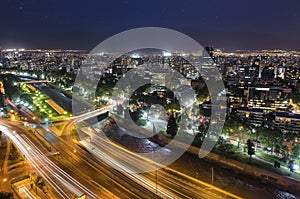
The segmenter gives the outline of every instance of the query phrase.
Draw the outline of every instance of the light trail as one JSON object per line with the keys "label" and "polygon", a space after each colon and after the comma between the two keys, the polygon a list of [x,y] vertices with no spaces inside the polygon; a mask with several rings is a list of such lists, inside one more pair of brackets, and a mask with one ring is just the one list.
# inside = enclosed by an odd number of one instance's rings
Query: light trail
{"label": "light trail", "polygon": [[39,175],[50,184],[60,197],[64,199],[70,198],[69,192],[73,194],[74,196],[78,197],[84,194],[89,198],[93,198],[95,199],[99,197],[93,193],[71,176],[55,164],[44,155],[31,141],[26,135],[22,134],[21,136],[17,134],[12,132],[10,129],[3,125],[0,125],[0,130],[8,136],[28,161],[34,168]]}
{"label": "light trail", "polygon": [[[234,198],[239,199],[240,197],[220,189],[209,184],[199,180],[167,167],[163,167],[158,163],[145,157],[141,156],[126,149],[122,147],[115,143],[101,137],[91,132],[90,131],[91,140],[91,144],[87,141],[81,141],[80,143],[82,144],[92,153],[99,159],[111,166],[116,167],[116,166],[129,175],[141,184],[153,191],[157,189],[157,191],[161,196],[169,198],[180,198],[184,197],[188,198],[202,195],[205,198]],[[148,175],[152,176],[151,178],[134,173],[136,167],[138,170],[145,169],[156,164],[158,168],[165,168],[159,171],[161,175],[159,179],[163,181],[159,186],[154,183],[155,176],[154,173]],[[177,189],[184,188],[184,192]],[[190,197],[186,195],[191,195]]]}
{"label": "light trail", "polygon": [[85,113],[75,116],[72,117],[72,119],[76,119],[76,121],[77,123],[90,118],[95,117],[100,114],[102,114],[110,110],[112,106],[113,105],[107,105],[99,109],[96,109],[96,110]]}
{"label": "light trail", "polygon": [[[47,161],[48,165],[49,165],[54,169],[55,169],[57,173],[62,174],[63,177],[64,175],[66,179],[72,180],[73,185],[74,184],[82,190],[82,192],[87,193],[92,196],[90,197],[93,198],[97,198],[97,196],[84,186],[81,184],[66,172],[51,161],[46,157],[45,157],[40,150],[41,149],[36,148],[36,149],[39,154],[39,155],[44,156],[45,160]],[[31,145],[35,147],[31,140],[30,140],[24,135],[22,135]],[[79,193],[80,196],[83,193]],[[59,177],[61,177],[60,174]]]}
{"label": "light trail", "polygon": [[26,198],[31,199],[36,199],[36,197],[28,190],[26,186],[22,185],[23,186],[17,187],[17,188],[19,192],[24,194],[26,197]]}
{"label": "light trail", "polygon": [[87,141],[81,141],[79,142],[87,148],[90,152],[96,155],[96,157],[103,161],[107,164],[114,167],[115,166],[116,166],[125,172],[124,174],[126,175],[131,179],[138,183],[138,184],[142,184],[142,186],[146,186],[147,187],[154,193],[159,193],[159,196],[165,198],[177,198],[170,193],[166,193],[168,192],[160,189],[157,189],[157,187],[151,183],[150,183],[145,179],[128,168],[109,157],[109,155],[107,154],[105,154],[99,150],[95,149],[94,146]]}

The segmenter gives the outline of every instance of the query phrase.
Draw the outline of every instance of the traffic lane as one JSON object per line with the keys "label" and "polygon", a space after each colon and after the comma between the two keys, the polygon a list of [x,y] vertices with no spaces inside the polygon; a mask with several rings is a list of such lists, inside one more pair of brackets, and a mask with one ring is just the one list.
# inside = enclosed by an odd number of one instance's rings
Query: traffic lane
{"label": "traffic lane", "polygon": [[[193,162],[199,159],[197,156],[192,157],[187,161],[191,164],[189,166],[186,161],[182,161],[178,167],[182,173],[187,173],[191,176],[201,179],[205,179],[204,181],[211,184],[211,168],[215,166],[215,175],[216,179],[214,185],[222,189],[225,189],[237,195],[244,196],[251,198],[256,197],[263,195],[270,198],[274,197],[274,191],[277,191],[271,186],[267,187],[262,184],[257,184],[257,181],[254,179],[252,179],[252,182],[248,182],[249,180],[249,176],[240,176],[240,175],[232,177],[230,175],[233,173],[229,170],[228,175],[222,175],[224,171],[219,172],[220,165],[214,164],[214,166],[207,166],[201,171],[200,167],[195,171],[191,171],[187,168],[192,168]],[[198,178],[202,176],[200,175],[205,175],[205,178]],[[269,189],[266,193],[265,189]],[[249,190],[252,193],[248,194]],[[184,153],[183,157],[187,155]],[[172,167],[176,169],[177,167]],[[250,179],[253,178],[254,177],[250,177]]]}
{"label": "traffic lane", "polygon": [[[162,169],[157,172],[149,174],[143,174],[147,177],[146,179],[156,185],[158,185],[158,189],[167,190],[171,190],[177,197],[182,198],[193,198],[197,197],[208,198],[222,198],[226,195],[201,184],[196,181],[189,178],[186,178],[180,174],[174,175],[174,172],[167,170]],[[155,164],[151,165],[151,162],[147,162],[142,158],[135,157],[125,152],[121,152],[123,151],[118,148],[115,150],[113,146],[104,144],[103,142],[96,142],[103,152],[104,151],[117,161],[130,168],[139,168],[137,169],[143,168],[148,170],[155,169]],[[159,180],[157,181],[156,174],[159,174]]]}
{"label": "traffic lane", "polygon": [[45,173],[48,173],[48,176],[53,179],[54,178],[67,189],[71,192],[76,196],[80,196],[84,194],[91,198],[96,198],[96,195],[87,188],[80,183],[75,179],[72,177],[65,171],[59,167],[43,154],[42,154],[36,146],[32,144],[30,140],[24,135],[20,135],[28,142],[31,147],[30,151],[38,161],[42,165],[36,169],[40,170],[44,170]]}
{"label": "traffic lane", "polygon": [[[170,195],[170,194],[163,191],[159,189],[155,189],[155,186],[151,183],[146,180],[147,179],[140,178],[142,177],[138,175],[129,169],[120,164],[112,159],[110,156],[111,155],[106,154],[99,150],[95,148],[94,147],[94,146],[89,143],[85,141],[80,142],[90,151],[96,156],[99,161],[102,161],[108,165],[116,169],[116,165],[118,168],[117,170],[121,172],[130,179],[135,182],[136,182],[136,184],[146,188],[151,191],[155,194],[158,194],[159,197],[168,198],[175,198]],[[157,192],[155,191],[158,190]]]}
{"label": "traffic lane", "polygon": [[[17,133],[12,131],[10,126],[6,126],[2,124],[1,125],[1,130],[7,134],[12,141],[18,148],[23,155],[27,157],[26,158],[35,169],[36,172],[45,180],[52,185],[52,183],[53,181],[49,179],[43,169],[39,169],[38,162],[42,161],[38,154],[37,156],[35,153],[36,153],[35,147],[31,148],[21,136]],[[26,135],[22,134],[20,135],[24,136]],[[50,187],[54,188],[56,187],[52,186]],[[67,194],[64,195],[67,197]]]}
{"label": "traffic lane", "polygon": [[[17,130],[19,134],[20,132],[25,133],[23,135],[27,134],[27,132],[30,136],[30,133],[29,133],[22,129],[18,129],[19,128],[14,126],[14,127],[12,128],[17,129]],[[43,173],[47,176],[48,175],[52,175],[53,173],[54,172],[50,172],[46,170],[44,170]],[[42,158],[38,158],[41,160],[38,160],[42,162],[44,160]],[[37,144],[38,147],[38,143],[34,140],[32,141],[36,143],[34,144]],[[47,164],[45,162],[45,164],[41,163],[43,165]],[[84,184],[84,182],[81,182],[81,184]],[[46,152],[47,153],[44,149],[44,154]],[[36,158],[38,157],[37,155]],[[61,166],[60,164],[59,166]]]}
{"label": "traffic lane", "polygon": [[[89,182],[95,182],[100,185],[109,190],[111,190],[113,184],[113,190],[119,192],[117,191],[121,190],[122,194],[120,194],[121,198],[141,198],[139,197],[147,198],[151,198],[156,197],[152,193],[142,187],[139,186],[135,183],[124,177],[124,175],[115,170],[110,167],[103,164],[97,160],[94,160],[94,157],[86,151],[74,144],[72,147],[66,147],[65,142],[59,142],[56,144],[56,148],[60,149],[60,155],[56,157],[58,162],[63,160],[69,162],[66,164],[73,165],[73,163],[75,167],[81,169],[76,169],[76,172],[86,176]],[[77,151],[74,154],[74,148]],[[65,168],[70,169],[71,168]]]}
{"label": "traffic lane", "polygon": [[[64,157],[66,158],[64,159],[69,159],[69,163],[71,160],[71,165],[74,161],[75,160],[77,162],[81,162],[81,163],[83,162],[76,158],[77,156],[73,154],[73,149],[68,147],[69,145],[65,143],[61,143],[60,141],[60,144],[59,149],[63,149],[59,151],[67,152],[66,153]],[[24,133],[23,129],[19,127],[15,127],[13,128],[17,130],[16,131],[20,132],[22,131]],[[130,193],[128,198],[135,198],[136,196],[136,194],[134,194]],[[131,190],[135,190],[135,186],[137,185],[131,185],[132,189],[128,191],[131,192]],[[76,144],[73,148],[75,147],[79,152],[81,149],[82,148],[77,148]],[[94,176],[95,173],[92,172],[91,171],[89,176]],[[85,168],[83,165],[88,166],[84,164],[82,165],[81,164],[79,168]],[[84,170],[86,171],[90,171],[90,168],[88,167]],[[145,196],[146,190],[143,190],[143,196]],[[35,144],[41,144],[36,140],[35,140]],[[114,182],[117,186],[118,182],[118,179]],[[34,137],[31,133],[28,133],[29,136]],[[44,153],[46,153],[49,155],[48,151],[45,151],[44,149]],[[122,189],[122,187],[119,187],[120,190],[124,189],[124,185]],[[153,197],[152,193],[150,197],[149,195],[149,198],[153,198]],[[53,143],[55,147],[57,142]],[[140,193],[140,190],[136,192],[139,193]],[[70,160],[70,157],[74,157],[72,158]],[[138,196],[141,197],[142,195]],[[17,122],[12,122],[15,123]],[[59,140],[61,141],[60,138]],[[118,190],[117,188],[116,190]],[[98,180],[99,182],[99,179]]]}
{"label": "traffic lane", "polygon": [[[86,155],[82,155],[84,156],[79,158],[75,157],[74,158],[74,166],[77,168],[81,168],[77,170],[79,171],[77,172],[84,172],[90,182],[95,182],[100,185],[106,187],[104,188],[111,190],[111,188],[113,192],[121,190],[122,194],[118,195],[123,197],[124,198],[138,198],[143,197],[148,198],[152,198],[155,196],[151,194],[151,195],[147,197],[147,190],[143,189],[136,189],[138,188],[134,182],[134,184],[126,178],[124,178],[123,174],[120,175],[113,170],[110,167],[103,165],[97,161],[95,162],[90,158],[86,158]],[[80,153],[82,152],[78,152],[78,154],[76,152],[76,157]],[[73,164],[72,160],[69,164]],[[68,152],[72,154],[72,151]]]}

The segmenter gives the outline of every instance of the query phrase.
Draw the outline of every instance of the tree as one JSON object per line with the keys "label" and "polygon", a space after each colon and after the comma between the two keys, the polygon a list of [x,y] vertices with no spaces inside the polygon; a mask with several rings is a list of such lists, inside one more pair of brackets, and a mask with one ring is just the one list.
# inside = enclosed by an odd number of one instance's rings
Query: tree
{"label": "tree", "polygon": [[293,142],[295,137],[298,136],[290,132],[287,133],[284,133],[283,135],[283,139],[287,142]]}
{"label": "tree", "polygon": [[7,75],[9,76],[5,76],[7,77],[3,79],[4,86],[5,90],[6,97],[10,98],[11,99],[15,100],[23,93],[20,88],[16,83],[16,80],[12,77],[14,76]]}
{"label": "tree", "polygon": [[282,146],[282,151],[283,153],[282,154],[285,162],[286,161],[290,158],[289,157],[288,147],[285,145]]}
{"label": "tree", "polygon": [[167,133],[173,137],[177,134],[178,128],[178,123],[177,125],[176,120],[174,116],[173,115],[172,113],[168,121],[167,128]]}
{"label": "tree", "polygon": [[206,98],[210,96],[209,93],[208,89],[206,86],[202,88],[198,88],[196,92],[197,96],[197,100],[199,103],[203,103],[204,102]]}
{"label": "tree", "polygon": [[227,115],[222,132],[223,135],[232,136],[238,137],[244,139],[249,136],[250,129],[249,129],[248,125],[237,116],[235,115]]}
{"label": "tree", "polygon": [[259,134],[260,141],[265,145],[270,146],[273,154],[274,148],[277,145],[279,145],[279,147],[282,147],[283,141],[283,135],[281,131],[277,128],[270,127],[266,127],[262,126],[263,127],[259,127],[257,130]]}
{"label": "tree", "polygon": [[249,159],[249,163],[251,163],[252,155],[256,154],[255,153],[255,148],[253,143],[249,138],[247,141],[248,155],[250,156]]}
{"label": "tree", "polygon": [[0,192],[0,198],[3,199],[13,199],[14,197],[13,198],[13,193],[9,192]]}
{"label": "tree", "polygon": [[178,110],[179,112],[180,108],[180,104],[177,102],[178,103],[175,102],[173,103],[171,103],[167,105],[167,109],[172,110]]}
{"label": "tree", "polygon": [[130,115],[133,121],[136,122],[142,117],[142,112],[139,108],[137,109],[136,110],[132,112],[130,110]]}
{"label": "tree", "polygon": [[293,159],[298,159],[300,154],[300,145],[295,145],[297,146],[294,146],[292,150],[293,152],[291,156]]}
{"label": "tree", "polygon": [[275,155],[279,155],[281,147],[280,148],[279,144],[276,144],[275,147],[274,152],[277,154]]}
{"label": "tree", "polygon": [[300,104],[300,93],[292,93],[291,96],[291,100],[292,98],[293,103],[298,104]]}
{"label": "tree", "polygon": [[5,104],[4,101],[4,95],[0,93],[0,109],[2,106],[3,108]]}
{"label": "tree", "polygon": [[30,104],[34,103],[33,102],[31,95],[26,93],[24,93],[20,95],[20,100],[27,102]]}
{"label": "tree", "polygon": [[217,143],[217,147],[220,151],[225,153],[225,154],[229,153],[233,151],[233,145],[228,142],[227,141],[222,138],[224,137],[220,137]]}

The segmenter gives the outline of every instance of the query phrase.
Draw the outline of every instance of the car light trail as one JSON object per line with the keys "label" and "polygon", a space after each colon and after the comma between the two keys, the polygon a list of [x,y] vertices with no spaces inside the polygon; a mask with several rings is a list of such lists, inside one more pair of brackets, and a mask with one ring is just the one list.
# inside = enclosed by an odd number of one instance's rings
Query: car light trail
{"label": "car light trail", "polygon": [[8,136],[28,161],[34,168],[38,174],[50,184],[60,197],[64,199],[70,198],[69,192],[70,194],[71,192],[74,196],[78,197],[84,194],[89,198],[98,198],[98,197],[75,179],[71,176],[61,169],[44,155],[30,140],[30,139],[23,134],[21,136],[16,133],[11,131],[10,129],[3,125],[0,125],[0,130]]}
{"label": "car light trail", "polygon": [[80,143],[86,147],[89,151],[96,155],[96,157],[103,161],[109,165],[115,165],[126,173],[123,173],[139,184],[143,184],[142,185],[147,187],[154,193],[159,193],[159,197],[160,196],[164,198],[175,198],[172,194],[168,193],[167,192],[157,188],[157,187],[149,182],[145,179],[128,168],[109,157],[109,155],[105,154],[98,150],[94,148],[92,144],[91,144],[87,141],[80,141]]}
{"label": "car light trail", "polygon": [[31,199],[36,199],[36,197],[28,190],[26,186],[22,185],[23,186],[17,187],[18,191],[26,196],[26,198]]}
{"label": "car light trail", "polygon": [[158,186],[154,181],[155,177],[154,173],[150,174],[151,178],[139,175],[134,171],[157,165],[159,168],[160,164],[153,161],[145,157],[136,154],[98,135],[90,132],[91,143],[87,140],[80,141],[87,149],[99,159],[112,167],[116,167],[125,172],[126,175],[138,183],[164,198],[187,198],[200,197],[200,195],[204,198],[234,198],[238,199],[241,198],[197,179],[191,177],[167,167],[159,171],[161,176],[160,177],[161,182]]}

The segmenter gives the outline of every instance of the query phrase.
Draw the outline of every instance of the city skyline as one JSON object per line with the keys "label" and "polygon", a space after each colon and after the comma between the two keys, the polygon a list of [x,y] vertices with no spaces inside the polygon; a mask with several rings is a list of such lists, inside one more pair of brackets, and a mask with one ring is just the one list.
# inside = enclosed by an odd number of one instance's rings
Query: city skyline
{"label": "city skyline", "polygon": [[247,199],[260,198],[300,199],[300,37],[299,14],[300,0],[251,1],[223,0],[200,1],[196,0],[160,0],[148,1],[126,0],[113,1],[95,0],[85,1],[57,0],[46,1],[32,0],[2,0],[0,18],[0,198],[73,199],[123,198],[220,198]]}
{"label": "city skyline", "polygon": [[[180,198],[184,195],[193,198],[204,195],[213,198],[216,193],[222,198],[255,198],[259,196],[266,198],[274,198],[281,195],[292,198],[298,194],[297,189],[291,187],[298,186],[300,158],[299,132],[300,116],[299,52],[272,51],[226,52],[205,48],[212,58],[203,53],[173,53],[162,51],[131,52],[115,59],[113,53],[97,53],[88,55],[79,51],[65,50],[8,50],[0,52],[0,108],[1,152],[10,154],[0,160],[1,169],[0,180],[4,187],[4,191],[18,190],[21,198],[23,194],[29,194],[35,197],[34,186],[39,186],[38,190],[55,198],[67,198],[68,193],[79,198],[83,194],[90,198],[105,197],[110,198],[125,186],[116,183],[126,183],[126,188],[122,190],[120,198],[132,197],[132,193],[140,198],[152,198],[156,196]],[[204,69],[212,69],[209,60],[213,59],[226,88],[219,91],[215,97],[211,95],[205,78],[200,77],[194,66],[186,59],[202,60]],[[159,160],[174,156],[181,148],[182,144],[192,147],[195,151],[190,149],[172,164],[163,167]],[[207,138],[212,141],[217,139],[216,145],[204,159],[199,158],[196,154]],[[227,112],[223,128],[218,136],[209,132],[210,124]],[[136,90],[131,88],[131,83],[136,83],[149,80],[153,83],[142,86]],[[190,103],[195,104],[200,109],[181,114]],[[171,139],[182,143],[173,149],[166,145]],[[176,78],[176,74],[165,69],[171,68],[183,75],[184,79]],[[106,62],[111,63],[102,75],[98,67],[106,66]],[[169,82],[174,85],[174,92],[162,84]],[[39,179],[44,180],[47,184],[30,185]],[[194,184],[201,185],[197,190],[185,182],[187,180]],[[93,179],[90,185],[91,180],[76,181],[77,175],[84,179]],[[23,177],[17,182],[9,180],[16,177]],[[211,112],[214,108],[219,108],[214,117]],[[100,79],[96,90],[92,84]],[[147,133],[151,133],[153,129],[154,136],[144,137]],[[111,166],[122,173],[111,172]],[[6,141],[7,136],[13,141],[9,145]],[[152,172],[154,161],[158,170]],[[99,192],[99,188],[105,188],[108,192]],[[126,179],[134,181],[129,186]],[[19,159],[20,155],[25,155],[26,159]],[[56,167],[52,167],[54,161],[58,161]],[[56,189],[63,184],[64,190]],[[152,69],[157,64],[161,69]],[[120,174],[125,181],[118,180]],[[193,139],[191,146],[186,142]],[[17,167],[20,162],[24,162],[23,166]],[[174,172],[181,177],[174,178]],[[225,100],[228,105],[220,105]],[[146,175],[139,173],[146,170]],[[41,167],[36,160],[43,163]],[[160,155],[152,154],[153,150]],[[140,191],[140,187],[148,191]],[[133,94],[126,93],[135,90]],[[152,174],[156,172],[159,178]],[[55,173],[61,173],[61,178]],[[177,186],[185,187],[179,190]],[[109,167],[103,167],[103,163]]]}

